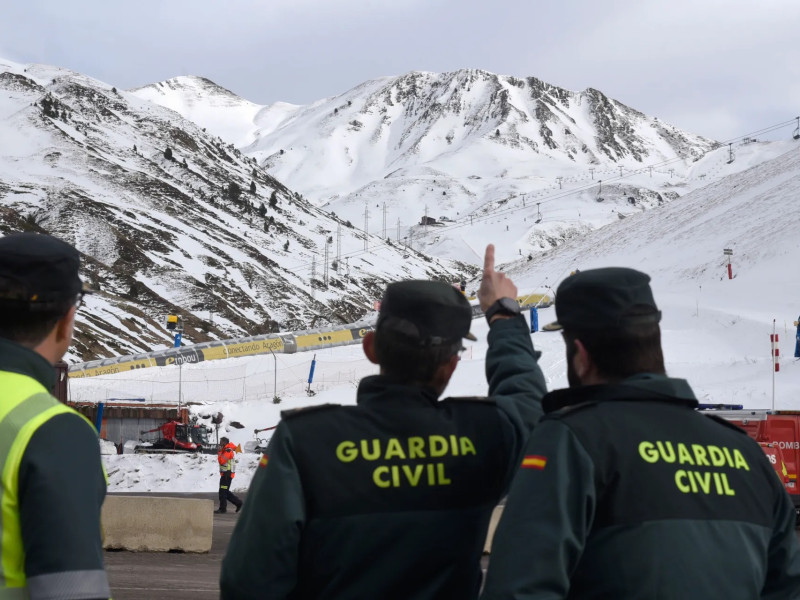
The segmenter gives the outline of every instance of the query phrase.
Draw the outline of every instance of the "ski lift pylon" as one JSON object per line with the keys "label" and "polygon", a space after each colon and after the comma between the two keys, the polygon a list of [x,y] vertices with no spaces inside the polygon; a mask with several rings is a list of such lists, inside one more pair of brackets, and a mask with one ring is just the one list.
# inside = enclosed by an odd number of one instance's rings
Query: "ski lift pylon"
{"label": "ski lift pylon", "polygon": [[596,199],[597,202],[602,202],[605,200],[602,196],[602,180],[598,180],[598,185],[599,185],[597,194]]}
{"label": "ski lift pylon", "polygon": [[797,126],[794,131],[793,134],[793,139],[796,140],[800,140],[800,116],[798,116],[797,118],[796,116],[797,122]]}
{"label": "ski lift pylon", "polygon": [[541,222],[543,218],[539,208],[540,204],[541,203],[537,203],[537,216],[535,222],[537,224]]}

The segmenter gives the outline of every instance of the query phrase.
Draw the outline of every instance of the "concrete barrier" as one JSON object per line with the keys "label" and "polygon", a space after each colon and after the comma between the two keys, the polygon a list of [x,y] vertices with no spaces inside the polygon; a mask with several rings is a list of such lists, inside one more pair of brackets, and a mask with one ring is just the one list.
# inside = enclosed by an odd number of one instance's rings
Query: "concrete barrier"
{"label": "concrete barrier", "polygon": [[503,512],[504,507],[501,505],[494,508],[490,521],[484,548],[484,554],[490,554],[493,538],[498,524]]}
{"label": "concrete barrier", "polygon": [[133,551],[167,552],[173,550],[201,553],[209,552],[212,544],[213,512],[213,501],[208,499],[107,495],[102,510],[102,523],[104,535],[104,549],[121,549]]}

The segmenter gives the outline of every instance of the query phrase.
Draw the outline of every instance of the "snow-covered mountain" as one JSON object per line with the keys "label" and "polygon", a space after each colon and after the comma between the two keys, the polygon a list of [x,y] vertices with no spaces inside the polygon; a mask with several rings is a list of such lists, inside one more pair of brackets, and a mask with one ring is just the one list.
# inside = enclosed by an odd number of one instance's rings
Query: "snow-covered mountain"
{"label": "snow-covered mountain", "polygon": [[154,349],[170,343],[162,324],[167,313],[180,313],[185,321],[187,342],[352,322],[370,310],[388,280],[413,277],[453,280],[475,273],[474,267],[443,261],[360,232],[348,222],[317,208],[269,174],[256,160],[174,112],[91,78],[63,69],[39,65],[21,65],[0,59],[0,233],[28,230],[52,233],[76,245],[85,257],[85,276],[100,293],[88,298],[88,309],[79,313],[76,343],[68,358],[85,360]]}
{"label": "snow-covered mountain", "polygon": [[165,314],[179,312],[185,320],[185,343],[355,321],[371,308],[387,281],[412,277],[452,280],[474,277],[486,243],[496,242],[500,261],[529,261],[558,246],[575,242],[593,230],[667,203],[785,152],[791,143],[764,143],[749,139],[724,147],[651,118],[594,90],[573,93],[532,78],[521,79],[472,70],[441,74],[417,72],[369,81],[340,95],[305,106],[253,104],[201,77],[180,77],[127,92],[63,68],[0,62],[0,231],[43,230],[73,242],[86,257],[88,279],[99,291],[79,318],[77,341],[68,358],[85,360],[162,348],[170,342],[162,324]]}
{"label": "snow-covered mountain", "polygon": [[[800,185],[800,142],[794,142],[779,156],[658,207],[571,240],[533,258],[516,261],[506,269],[520,289],[555,286],[573,270],[604,266],[629,266],[651,274],[655,298],[663,314],[661,329],[666,369],[671,376],[687,379],[701,402],[741,404],[752,409],[800,410],[800,359],[794,358],[796,329],[793,323],[800,313],[800,281],[794,270],[800,259],[800,213],[792,208]],[[276,426],[283,410],[324,403],[354,404],[356,381],[376,370],[357,345],[326,349],[315,355],[314,385],[305,383],[312,357],[309,353],[280,356],[275,364],[270,357],[253,357],[185,365],[181,376],[176,366],[158,367],[135,372],[74,380],[69,384],[73,398],[88,401],[111,397],[144,397],[157,402],[177,402],[178,391],[200,403],[191,409],[199,418],[220,412],[226,416],[221,433],[243,446],[253,438],[253,429]],[[214,464],[185,457],[167,458],[168,465],[152,456],[104,456],[113,491],[214,491]],[[470,328],[479,340],[470,344],[444,394],[471,396],[486,393],[484,364],[489,326],[480,318]],[[563,338],[557,333],[538,332],[531,337],[536,348],[542,352],[540,363],[549,390],[567,387]],[[253,455],[246,455],[236,478],[238,489],[246,489],[256,468]],[[775,373],[769,335],[779,332],[779,371]],[[502,248],[502,225],[488,224],[489,234]],[[539,310],[540,325],[555,319],[554,306]],[[732,279],[728,279],[724,248],[732,249]],[[271,403],[273,380],[281,404]]]}
{"label": "snow-covered mountain", "polygon": [[[183,77],[137,89],[135,95],[174,109],[227,140],[305,197],[361,227],[438,256],[478,262],[487,222],[505,222],[510,243],[502,260],[534,254],[636,211],[651,208],[782,152],[782,148],[747,140],[736,144],[734,161],[730,162],[732,148],[677,129],[608,97],[595,88],[575,93],[535,79],[500,76],[476,69],[444,73],[416,72],[369,81],[341,94],[303,107],[281,103],[257,106],[206,80]],[[431,227],[419,226],[434,219]]]}

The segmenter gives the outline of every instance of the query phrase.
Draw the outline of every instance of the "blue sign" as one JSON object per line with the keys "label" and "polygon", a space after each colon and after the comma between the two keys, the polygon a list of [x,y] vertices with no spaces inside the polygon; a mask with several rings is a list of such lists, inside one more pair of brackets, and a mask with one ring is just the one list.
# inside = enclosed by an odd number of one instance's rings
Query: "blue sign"
{"label": "blue sign", "polygon": [[536,307],[530,307],[530,333],[534,333],[538,331],[538,311]]}
{"label": "blue sign", "polygon": [[174,347],[177,348],[181,346],[181,344],[182,334],[179,332],[175,334],[174,341]]}

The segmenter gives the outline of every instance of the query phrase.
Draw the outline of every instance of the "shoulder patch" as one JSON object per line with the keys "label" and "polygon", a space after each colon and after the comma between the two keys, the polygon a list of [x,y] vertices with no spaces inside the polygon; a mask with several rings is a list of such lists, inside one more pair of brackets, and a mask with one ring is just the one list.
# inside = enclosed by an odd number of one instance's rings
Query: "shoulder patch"
{"label": "shoulder patch", "polygon": [[459,402],[478,403],[482,403],[494,405],[496,404],[496,400],[491,397],[479,397],[449,397],[442,400],[441,402]]}
{"label": "shoulder patch", "polygon": [[281,415],[282,419],[288,419],[335,408],[341,408],[340,404],[325,403],[327,404],[316,405],[281,411]]}
{"label": "shoulder patch", "polygon": [[701,413],[705,416],[727,427],[735,430],[740,433],[747,435],[746,431],[723,418],[719,416],[711,414],[705,413]]}

